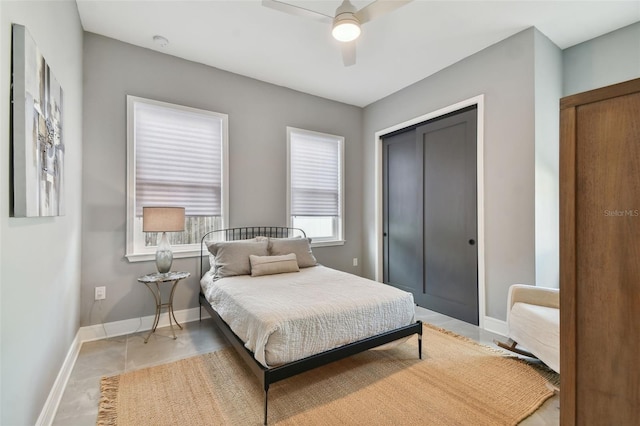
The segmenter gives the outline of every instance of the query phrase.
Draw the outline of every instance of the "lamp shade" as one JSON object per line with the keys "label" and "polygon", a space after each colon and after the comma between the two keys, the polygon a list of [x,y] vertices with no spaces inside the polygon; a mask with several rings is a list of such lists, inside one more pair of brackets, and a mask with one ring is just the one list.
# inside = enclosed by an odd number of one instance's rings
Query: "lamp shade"
{"label": "lamp shade", "polygon": [[143,207],[143,232],[182,232],[185,228],[185,208],[181,207]]}

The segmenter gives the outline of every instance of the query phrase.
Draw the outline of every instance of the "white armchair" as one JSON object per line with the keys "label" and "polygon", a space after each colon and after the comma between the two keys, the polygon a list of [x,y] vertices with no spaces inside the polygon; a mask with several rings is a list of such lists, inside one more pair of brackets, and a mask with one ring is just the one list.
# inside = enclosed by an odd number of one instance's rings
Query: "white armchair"
{"label": "white armchair", "polygon": [[509,339],[507,343],[495,342],[501,347],[526,356],[532,356],[539,359],[556,372],[560,373],[559,358],[559,289],[517,284],[510,286],[508,296],[507,315],[508,335]]}

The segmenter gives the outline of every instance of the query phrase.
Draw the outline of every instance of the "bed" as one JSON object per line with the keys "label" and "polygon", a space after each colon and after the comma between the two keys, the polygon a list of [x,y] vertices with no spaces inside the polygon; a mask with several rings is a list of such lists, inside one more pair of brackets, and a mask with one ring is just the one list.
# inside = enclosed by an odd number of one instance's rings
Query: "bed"
{"label": "bed", "polygon": [[[203,236],[201,243],[201,281],[200,304],[211,316],[244,361],[257,377],[264,391],[264,425],[268,419],[268,391],[271,384],[309,370],[369,349],[385,347],[415,334],[419,336],[418,357],[422,357],[422,323],[414,318],[414,305],[412,295],[390,286],[338,271],[316,264],[304,231],[295,228],[277,227],[246,227],[214,231]],[[213,268],[206,267],[205,263],[216,264]],[[207,252],[210,262],[203,262]]]}

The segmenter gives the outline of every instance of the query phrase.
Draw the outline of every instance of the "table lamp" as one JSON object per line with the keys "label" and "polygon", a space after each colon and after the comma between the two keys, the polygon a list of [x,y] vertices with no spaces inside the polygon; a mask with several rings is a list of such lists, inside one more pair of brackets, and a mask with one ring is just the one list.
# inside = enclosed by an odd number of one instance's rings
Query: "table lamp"
{"label": "table lamp", "polygon": [[143,207],[143,232],[163,232],[157,246],[156,257],[156,265],[159,273],[166,273],[170,271],[172,263],[173,257],[170,245],[167,238],[167,232],[182,232],[185,228],[185,208],[181,207]]}

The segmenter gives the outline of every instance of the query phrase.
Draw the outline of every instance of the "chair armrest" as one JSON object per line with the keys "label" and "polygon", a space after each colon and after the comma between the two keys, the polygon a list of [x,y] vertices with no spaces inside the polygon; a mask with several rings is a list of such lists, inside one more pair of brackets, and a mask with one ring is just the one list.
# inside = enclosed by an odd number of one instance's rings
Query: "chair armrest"
{"label": "chair armrest", "polygon": [[519,284],[514,284],[509,288],[508,303],[508,310],[509,312],[515,303],[520,302],[559,309],[559,289],[527,285]]}

